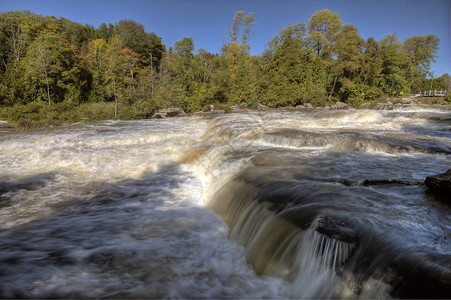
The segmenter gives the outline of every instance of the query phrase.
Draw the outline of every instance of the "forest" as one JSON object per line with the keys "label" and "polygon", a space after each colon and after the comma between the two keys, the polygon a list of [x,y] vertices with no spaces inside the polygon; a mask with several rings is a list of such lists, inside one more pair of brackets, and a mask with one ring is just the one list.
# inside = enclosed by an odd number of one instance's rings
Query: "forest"
{"label": "forest", "polygon": [[149,118],[159,108],[179,107],[188,113],[205,110],[213,104],[226,110],[235,104],[246,103],[251,108],[261,104],[271,107],[283,107],[309,103],[316,107],[341,101],[355,107],[372,100],[415,93],[425,89],[449,89],[451,78],[447,73],[431,81],[430,63],[434,61],[439,45],[439,39],[435,35],[413,36],[401,42],[395,34],[389,34],[379,42],[373,38],[363,39],[354,25],[343,24],[339,14],[325,9],[314,13],[306,23],[289,24],[268,42],[265,52],[260,55],[251,55],[249,42],[255,21],[253,13],[238,11],[233,17],[227,39],[219,54],[196,48],[192,38],[185,37],[168,48],[162,41],[162,37],[144,31],[144,26],[133,20],[122,20],[115,24],[101,24],[98,28],[77,23],[61,17],[37,15],[29,11],[10,11],[0,13],[0,118],[15,122],[25,122],[23,126],[43,126],[89,120],[116,118],[123,119]]}

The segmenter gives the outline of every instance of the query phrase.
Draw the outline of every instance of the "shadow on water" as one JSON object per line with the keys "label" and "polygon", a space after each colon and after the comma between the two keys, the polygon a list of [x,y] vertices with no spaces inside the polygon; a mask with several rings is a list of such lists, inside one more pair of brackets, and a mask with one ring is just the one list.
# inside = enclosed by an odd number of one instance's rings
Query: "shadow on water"
{"label": "shadow on water", "polygon": [[[30,297],[47,298],[87,297],[128,298],[186,298],[191,297],[234,298],[245,292],[237,286],[246,286],[243,272],[228,270],[244,256],[234,243],[229,250],[224,244],[227,239],[226,228],[211,210],[196,206],[189,192],[182,196],[180,191],[191,176],[181,171],[178,164],[164,166],[158,173],[148,174],[138,179],[127,179],[114,183],[106,183],[98,189],[93,197],[78,200],[39,220],[0,232],[0,298]],[[38,187],[43,181],[52,179],[51,175],[40,175],[10,185],[7,189]],[[236,252],[238,259],[227,251]],[[250,284],[246,288],[258,290]],[[233,261],[220,263],[220,259]],[[221,279],[225,286],[220,286]]]}
{"label": "shadow on water", "polygon": [[13,204],[9,200],[9,194],[16,192],[20,190],[35,190],[40,188],[45,185],[50,181],[54,180],[56,174],[52,172],[44,173],[29,177],[27,177],[21,180],[8,179],[4,178],[0,178],[0,208]]}

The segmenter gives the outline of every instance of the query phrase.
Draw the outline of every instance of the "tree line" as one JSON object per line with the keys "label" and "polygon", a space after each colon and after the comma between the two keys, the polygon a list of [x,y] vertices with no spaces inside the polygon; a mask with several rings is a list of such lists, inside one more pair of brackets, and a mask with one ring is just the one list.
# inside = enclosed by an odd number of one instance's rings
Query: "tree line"
{"label": "tree line", "polygon": [[[260,103],[272,107],[291,106],[309,102],[316,106],[342,101],[354,105],[382,97],[416,93],[423,89],[430,89],[430,65],[436,56],[440,40],[435,35],[415,36],[401,42],[393,33],[378,41],[372,38],[364,40],[353,25],[342,23],[339,14],[325,9],[314,13],[307,23],[290,24],[269,41],[265,53],[257,56],[250,55],[249,40],[254,22],[254,14],[241,11],[235,13],[227,41],[218,55],[202,49],[196,52],[193,39],[187,36],[168,49],[157,34],[145,32],[143,25],[131,20],[122,20],[115,24],[101,24],[97,29],[90,25],[83,25],[66,19],[34,14],[28,11],[9,11],[0,14],[0,107],[64,104],[68,107],[78,107],[87,103],[104,103],[114,110],[115,117],[125,111],[135,111],[134,116],[149,117],[156,109],[177,106],[188,112],[196,112],[214,103],[228,106],[245,102],[252,107]],[[446,74],[433,82],[435,88],[445,88],[451,78]]]}

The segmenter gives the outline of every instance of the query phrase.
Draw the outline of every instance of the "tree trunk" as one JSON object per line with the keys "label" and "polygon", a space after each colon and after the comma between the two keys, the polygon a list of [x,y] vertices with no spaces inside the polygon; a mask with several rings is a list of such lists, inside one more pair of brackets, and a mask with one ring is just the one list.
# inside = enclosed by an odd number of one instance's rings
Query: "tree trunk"
{"label": "tree trunk", "polygon": [[434,77],[434,72],[432,72],[431,83],[430,89],[432,90],[433,83]]}
{"label": "tree trunk", "polygon": [[114,79],[114,89],[113,93],[114,91],[115,105],[115,117],[117,117],[118,105],[117,97],[116,92],[116,79]]}
{"label": "tree trunk", "polygon": [[46,78],[47,92],[49,103],[49,105],[51,105],[51,101],[49,89],[49,84],[47,71],[48,70],[44,69],[45,76]]}
{"label": "tree trunk", "polygon": [[330,99],[334,92],[335,86],[337,81],[337,77],[338,75],[335,76],[335,77],[333,86],[328,98],[328,101],[330,101]]}
{"label": "tree trunk", "polygon": [[20,56],[19,52],[17,48],[18,47],[17,44],[18,43],[17,38],[17,34],[13,27],[12,23],[10,26],[12,36],[13,44],[13,49],[15,57],[17,61],[20,61]]}
{"label": "tree trunk", "polygon": [[150,56],[150,62],[151,66],[150,64],[151,70],[151,95],[153,98],[154,92],[154,80],[153,63],[153,57],[152,52],[149,52]]}

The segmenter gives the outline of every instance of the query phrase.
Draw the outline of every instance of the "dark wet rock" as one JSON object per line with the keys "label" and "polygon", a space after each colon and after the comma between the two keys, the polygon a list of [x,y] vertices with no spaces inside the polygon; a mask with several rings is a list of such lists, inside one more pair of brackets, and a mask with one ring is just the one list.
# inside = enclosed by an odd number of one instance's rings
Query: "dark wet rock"
{"label": "dark wet rock", "polygon": [[331,106],[331,110],[347,110],[349,108],[347,104],[342,102],[337,102]]}
{"label": "dark wet rock", "polygon": [[438,194],[444,195],[451,196],[451,169],[448,169],[445,173],[426,177],[425,183],[430,190]]}
{"label": "dark wet rock", "polygon": [[345,242],[352,243],[356,243],[358,240],[358,236],[357,232],[354,228],[351,220],[343,216],[326,215],[326,216],[321,217],[315,230],[320,233],[325,235],[331,238]]}
{"label": "dark wet rock", "polygon": [[415,182],[402,180],[390,179],[371,180],[367,180],[367,179],[363,181],[362,180],[361,185],[365,186],[378,185],[393,185],[391,184],[398,185],[421,185],[424,183],[420,182]]}
{"label": "dark wet rock", "polygon": [[17,191],[18,190],[35,190],[42,187],[47,183],[54,180],[56,174],[52,173],[45,173],[29,177],[22,180],[13,181],[0,179],[0,195],[4,193]]}
{"label": "dark wet rock", "polygon": [[187,114],[180,108],[169,108],[165,109],[162,109],[156,112],[153,116],[153,118],[162,118],[173,117],[184,116]]}
{"label": "dark wet rock", "polygon": [[402,256],[399,260],[392,262],[392,266],[395,271],[390,274],[390,281],[395,277],[397,278],[390,283],[392,287],[390,292],[391,296],[396,298],[419,299],[449,299],[451,294],[451,272],[450,257],[439,253],[419,254],[412,252]]}
{"label": "dark wet rock", "polygon": [[267,133],[267,135],[284,137],[293,139],[300,138],[315,138],[322,137],[323,135],[319,133],[312,132],[299,130],[295,129],[283,129],[273,132]]}

